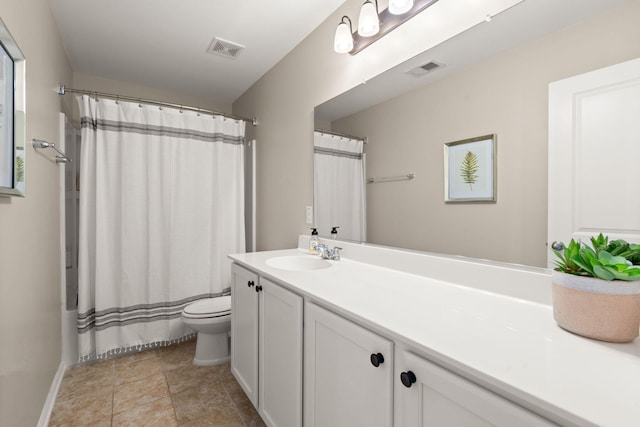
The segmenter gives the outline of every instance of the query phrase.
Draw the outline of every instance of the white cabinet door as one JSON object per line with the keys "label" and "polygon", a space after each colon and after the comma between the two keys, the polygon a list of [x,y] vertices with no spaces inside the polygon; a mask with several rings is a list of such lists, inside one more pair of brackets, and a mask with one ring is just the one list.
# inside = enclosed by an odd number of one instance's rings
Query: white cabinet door
{"label": "white cabinet door", "polygon": [[302,425],[302,350],[303,298],[264,278],[260,278],[260,342],[259,385],[260,393],[259,410],[267,425],[282,427],[298,427]]}
{"label": "white cabinet door", "polygon": [[232,267],[231,366],[232,373],[268,426],[273,427],[300,427],[302,420],[302,322],[303,298],[264,278],[234,263]]}
{"label": "white cabinet door", "polygon": [[231,369],[232,373],[255,407],[258,407],[258,306],[259,296],[256,291],[258,284],[258,275],[233,263],[232,268],[232,288],[231,333]]}
{"label": "white cabinet door", "polygon": [[[612,239],[621,238],[640,243],[640,196],[634,176],[640,154],[640,58],[552,83],[549,87],[548,246],[555,240],[567,243],[572,238],[588,241],[588,237],[603,232]],[[549,268],[554,268],[555,255],[548,249]]]}
{"label": "white cabinet door", "polygon": [[406,427],[433,426],[444,427],[471,427],[502,426],[506,427],[553,426],[550,422],[515,404],[508,401],[426,360],[411,353],[399,350],[396,356],[396,392],[395,425]]}
{"label": "white cabinet door", "polygon": [[[373,427],[392,426],[393,386],[393,343],[366,329],[312,303],[305,302],[304,345],[304,427],[347,427],[362,426]],[[382,355],[376,360],[377,368],[372,363],[372,357],[376,358],[378,354]]]}

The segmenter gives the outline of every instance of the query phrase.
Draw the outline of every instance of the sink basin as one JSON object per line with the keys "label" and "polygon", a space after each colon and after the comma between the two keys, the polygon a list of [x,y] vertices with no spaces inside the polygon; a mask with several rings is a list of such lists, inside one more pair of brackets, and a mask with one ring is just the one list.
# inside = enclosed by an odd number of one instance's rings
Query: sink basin
{"label": "sink basin", "polygon": [[326,260],[308,255],[294,255],[290,256],[285,256],[270,258],[266,260],[266,264],[271,267],[284,270],[293,271],[305,271],[325,269],[331,267],[331,263]]}

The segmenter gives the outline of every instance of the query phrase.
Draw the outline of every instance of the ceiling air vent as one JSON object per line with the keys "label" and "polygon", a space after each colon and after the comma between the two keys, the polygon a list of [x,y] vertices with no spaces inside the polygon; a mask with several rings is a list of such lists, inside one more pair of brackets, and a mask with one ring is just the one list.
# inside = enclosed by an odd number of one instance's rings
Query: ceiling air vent
{"label": "ceiling air vent", "polygon": [[207,52],[217,55],[233,59],[237,58],[240,54],[245,48],[244,46],[219,38],[214,38],[212,42],[207,50]]}
{"label": "ceiling air vent", "polygon": [[406,73],[414,76],[419,77],[431,72],[445,65],[434,61],[430,61],[420,66],[413,68]]}

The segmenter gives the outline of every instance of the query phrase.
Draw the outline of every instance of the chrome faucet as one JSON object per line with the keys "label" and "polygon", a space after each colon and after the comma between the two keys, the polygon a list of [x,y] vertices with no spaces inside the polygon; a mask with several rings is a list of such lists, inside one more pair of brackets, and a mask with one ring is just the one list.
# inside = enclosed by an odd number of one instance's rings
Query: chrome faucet
{"label": "chrome faucet", "polygon": [[341,257],[340,251],[343,249],[340,247],[335,247],[330,251],[329,256],[331,260],[338,261],[342,258]]}
{"label": "chrome faucet", "polygon": [[317,249],[319,256],[323,259],[329,259],[329,249],[327,245],[323,244],[319,244],[317,247]]}
{"label": "chrome faucet", "polygon": [[319,244],[317,248],[320,257],[324,259],[328,259],[336,261],[340,261],[340,250],[342,250],[342,248],[338,247],[334,247],[333,249],[329,249],[327,245],[323,244]]}

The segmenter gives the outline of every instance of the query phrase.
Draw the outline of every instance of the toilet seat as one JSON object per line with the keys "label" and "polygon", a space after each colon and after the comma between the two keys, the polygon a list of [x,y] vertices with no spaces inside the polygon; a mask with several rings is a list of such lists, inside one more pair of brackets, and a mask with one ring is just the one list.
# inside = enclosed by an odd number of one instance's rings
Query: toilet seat
{"label": "toilet seat", "polygon": [[227,295],[213,298],[208,298],[199,300],[186,306],[183,311],[183,316],[194,319],[218,318],[220,317],[229,316],[231,312],[231,296]]}

